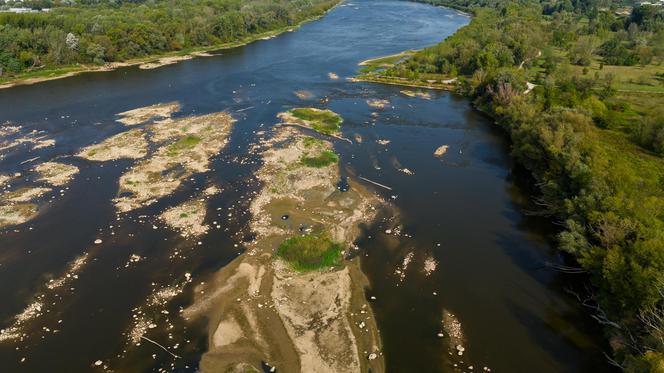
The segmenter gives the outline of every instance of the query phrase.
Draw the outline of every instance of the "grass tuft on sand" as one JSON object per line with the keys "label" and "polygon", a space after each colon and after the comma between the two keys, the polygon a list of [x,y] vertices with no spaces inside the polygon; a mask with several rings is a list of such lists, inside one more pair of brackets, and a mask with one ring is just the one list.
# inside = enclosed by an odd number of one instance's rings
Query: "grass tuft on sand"
{"label": "grass tuft on sand", "polygon": [[322,269],[339,266],[341,261],[341,246],[330,239],[329,235],[323,233],[319,233],[288,238],[280,244],[277,250],[277,255],[290,264],[292,268],[298,271],[306,271]]}
{"label": "grass tuft on sand", "polygon": [[167,151],[167,155],[172,156],[178,155],[180,152],[192,149],[192,148],[200,143],[202,139],[200,137],[192,135],[187,136],[182,138],[169,146]]}
{"label": "grass tuft on sand", "polygon": [[337,163],[339,159],[337,155],[333,152],[329,150],[325,150],[316,156],[312,157],[307,156],[303,156],[301,160],[304,165],[308,167],[322,168]]}

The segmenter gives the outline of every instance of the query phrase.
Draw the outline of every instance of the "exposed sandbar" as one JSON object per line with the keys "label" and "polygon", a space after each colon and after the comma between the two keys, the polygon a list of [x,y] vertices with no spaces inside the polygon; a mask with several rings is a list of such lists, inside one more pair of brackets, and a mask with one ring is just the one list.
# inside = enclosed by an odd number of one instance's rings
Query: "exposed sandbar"
{"label": "exposed sandbar", "polygon": [[183,237],[195,237],[203,235],[209,230],[209,226],[204,223],[207,205],[204,199],[193,199],[168,209],[159,216],[170,227],[180,232]]}
{"label": "exposed sandbar", "polygon": [[211,157],[217,154],[226,144],[234,120],[230,115],[224,112],[203,115],[179,118],[175,120],[166,120],[155,123],[150,128],[152,135],[151,139],[163,144],[148,158],[136,164],[120,178],[119,195],[114,201],[118,211],[125,212],[154,203],[159,199],[172,193],[181,185],[183,180],[196,173],[207,171]]}
{"label": "exposed sandbar", "polygon": [[295,127],[278,127],[276,136],[268,143],[268,149],[262,154],[263,164],[257,175],[263,186],[250,205],[253,218],[250,224],[257,238],[247,245],[247,252],[217,273],[211,281],[198,287],[196,301],[184,313],[186,318],[205,317],[210,321],[209,351],[204,355],[200,366],[202,371],[234,371],[239,369],[260,371],[261,362],[267,362],[280,371],[327,372],[354,371],[384,371],[380,340],[370,308],[366,305],[363,290],[365,282],[355,260],[305,271],[297,270],[288,262],[275,255],[278,247],[287,239],[318,231],[325,231],[345,252],[359,233],[358,224],[372,221],[376,210],[382,203],[376,196],[353,182],[349,192],[341,192],[335,186],[341,174],[337,160],[325,157],[326,161],[313,163],[305,161],[333,151],[331,142],[306,137]]}
{"label": "exposed sandbar", "polygon": [[54,186],[63,186],[69,183],[71,180],[79,171],[78,167],[72,165],[56,162],[44,162],[33,168],[33,171],[38,173],[39,175],[38,181],[44,182]]}
{"label": "exposed sandbar", "polygon": [[128,131],[115,135],[98,144],[91,145],[81,150],[77,156],[88,160],[101,162],[126,158],[129,159],[138,159],[146,156],[148,148],[148,143],[143,129],[133,129]]}
{"label": "exposed sandbar", "polygon": [[157,60],[141,64],[139,68],[144,70],[155,69],[164,66],[175,64],[181,61],[192,59],[194,57],[191,55],[185,55],[181,56],[176,56],[164,57]]}
{"label": "exposed sandbar", "polygon": [[177,102],[171,102],[167,103],[163,103],[152,105],[123,112],[118,114],[119,118],[117,121],[126,125],[131,126],[141,124],[159,118],[168,118],[175,112],[180,111],[180,104]]}

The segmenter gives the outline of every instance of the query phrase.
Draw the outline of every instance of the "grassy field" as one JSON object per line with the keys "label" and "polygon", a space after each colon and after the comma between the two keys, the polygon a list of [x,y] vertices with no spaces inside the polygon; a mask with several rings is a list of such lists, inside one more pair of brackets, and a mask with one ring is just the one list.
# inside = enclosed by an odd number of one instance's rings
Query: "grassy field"
{"label": "grassy field", "polygon": [[[664,65],[656,64],[628,66],[602,65],[600,59],[596,57],[590,66],[586,67],[586,75],[593,76],[598,75],[601,80],[606,80],[608,73],[613,75],[614,88],[620,92],[647,92],[664,94],[664,78],[656,76],[659,74],[664,74]],[[572,66],[574,73],[583,74],[584,66]]]}
{"label": "grassy field", "polygon": [[301,271],[305,271],[321,269],[339,266],[341,259],[341,246],[331,240],[327,234],[320,233],[301,236],[292,237],[282,242],[278,248],[277,255],[289,263],[294,270]]}
{"label": "grassy field", "polygon": [[319,110],[307,108],[299,108],[291,110],[291,114],[297,118],[309,123],[312,129],[322,134],[329,135],[337,134],[340,130],[343,119],[335,113],[329,110]]}
{"label": "grassy field", "polygon": [[[611,74],[613,79],[613,85],[616,90],[620,92],[636,92],[664,94],[664,61],[656,60],[649,64],[644,66],[640,65],[626,66],[609,65],[603,64],[601,56],[595,56],[589,66],[568,65],[570,73],[578,75],[585,75],[589,77],[597,77],[602,81],[607,80],[607,75]],[[544,63],[543,58],[539,58],[535,63],[533,67],[528,70],[529,75],[535,80],[544,77],[544,71],[540,66]],[[558,48],[554,48],[554,55],[560,57],[566,57],[567,52]]]}

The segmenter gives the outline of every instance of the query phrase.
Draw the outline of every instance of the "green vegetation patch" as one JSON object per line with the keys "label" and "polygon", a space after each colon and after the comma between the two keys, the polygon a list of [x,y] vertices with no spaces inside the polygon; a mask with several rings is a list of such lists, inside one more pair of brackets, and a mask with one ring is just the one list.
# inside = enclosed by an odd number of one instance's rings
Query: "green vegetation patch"
{"label": "green vegetation patch", "polygon": [[167,153],[170,157],[178,154],[182,151],[191,149],[199,143],[201,142],[201,138],[191,135],[185,137],[170,145],[167,150]]}
{"label": "green vegetation patch", "polygon": [[303,143],[305,147],[305,148],[309,148],[315,145],[321,145],[325,142],[321,140],[308,136],[303,139]]}
{"label": "green vegetation patch", "polygon": [[303,156],[301,161],[305,166],[310,167],[321,168],[326,167],[332,164],[336,164],[339,159],[337,155],[333,152],[329,150],[325,150],[318,155],[314,157]]}
{"label": "green vegetation patch", "polygon": [[282,242],[279,246],[277,251],[277,255],[289,263],[294,270],[301,271],[307,271],[339,266],[341,261],[341,245],[333,242],[327,234],[320,233],[308,235],[292,237]]}
{"label": "green vegetation patch", "polygon": [[344,121],[339,115],[329,110],[320,110],[308,108],[298,108],[290,111],[293,116],[304,121],[308,122],[311,128],[322,134],[328,135],[332,135],[339,132],[341,123]]}

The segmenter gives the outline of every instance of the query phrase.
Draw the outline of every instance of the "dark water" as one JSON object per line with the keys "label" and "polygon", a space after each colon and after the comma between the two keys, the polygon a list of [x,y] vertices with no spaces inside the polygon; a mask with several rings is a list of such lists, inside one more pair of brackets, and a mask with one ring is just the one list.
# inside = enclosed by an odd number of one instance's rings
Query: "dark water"
{"label": "dark water", "polygon": [[[398,208],[399,216],[376,224],[359,243],[365,271],[371,281],[372,304],[382,333],[389,372],[453,371],[455,364],[506,372],[606,371],[598,330],[563,290],[576,280],[542,269],[544,261],[557,259],[547,239],[551,227],[522,213],[528,199],[515,181],[505,139],[466,99],[447,93],[433,92],[431,101],[403,96],[396,87],[346,82],[343,78],[354,75],[360,60],[434,44],[469,21],[453,11],[402,1],[363,1],[346,2],[323,19],[273,39],[222,52],[217,57],[201,58],[149,71],[128,68],[106,73],[97,73],[0,91],[0,122],[9,121],[22,125],[24,131],[43,131],[58,142],[56,146],[30,152],[23,148],[0,158],[0,173],[25,172],[39,161],[54,159],[79,166],[81,171],[60,198],[55,198],[44,213],[25,225],[0,232],[0,328],[4,328],[36,298],[44,304],[42,315],[24,324],[25,337],[18,341],[0,342],[0,371],[73,372],[102,369],[93,365],[98,359],[115,371],[177,370],[194,371],[206,342],[204,323],[185,323],[176,314],[189,303],[193,286],[236,257],[251,234],[246,230],[248,197],[258,186],[251,176],[258,158],[247,150],[256,140],[255,132],[274,125],[276,113],[295,106],[328,107],[345,117],[344,134],[350,138],[361,135],[362,144],[337,144],[348,177],[364,177],[393,188],[376,190]],[[173,99],[182,103],[181,115],[229,110],[238,120],[227,148],[213,160],[212,171],[192,177],[177,193],[148,208],[116,218],[111,199],[116,196],[118,177],[132,162],[90,163],[70,156],[81,148],[125,129],[114,118],[115,113]],[[222,229],[214,229],[199,242],[184,239],[160,225],[155,216],[165,208],[185,200],[212,183],[224,190],[209,201],[207,222],[219,221]],[[176,360],[153,344],[128,345],[126,335],[138,310],[152,317],[157,325],[146,336],[172,349],[181,358]],[[466,352],[462,358],[449,356],[449,339],[437,337],[444,309],[455,314],[463,328]],[[146,305],[146,298],[161,288],[185,283],[183,292],[165,306],[168,315]],[[72,260],[88,252],[88,262],[66,287],[51,291],[45,287],[49,279],[62,276]],[[366,98],[390,99],[390,107],[376,111],[365,104]],[[411,251],[413,255],[402,280],[395,272]],[[433,157],[433,151],[445,143],[451,147],[443,160]],[[300,100],[292,93],[298,89],[313,92],[314,100]],[[422,271],[426,258],[438,264],[429,276]],[[125,267],[132,253],[145,258]],[[401,225],[401,236],[383,232]],[[339,73],[341,81],[330,81],[327,72]],[[191,275],[194,283],[186,283],[185,273]],[[413,176],[398,170],[411,169]]]}

